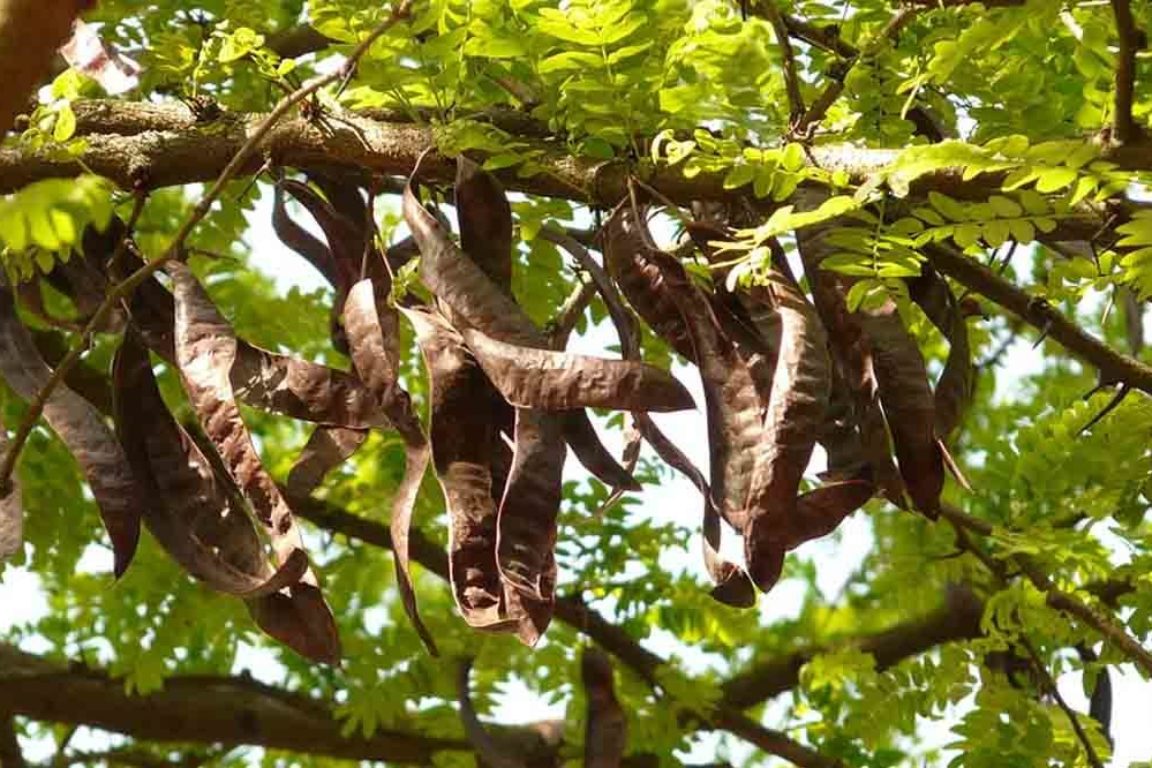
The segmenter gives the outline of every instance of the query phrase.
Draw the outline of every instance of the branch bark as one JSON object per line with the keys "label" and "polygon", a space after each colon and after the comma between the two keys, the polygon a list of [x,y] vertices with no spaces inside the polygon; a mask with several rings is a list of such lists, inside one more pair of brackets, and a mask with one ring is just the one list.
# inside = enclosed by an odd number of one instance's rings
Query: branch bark
{"label": "branch bark", "polygon": [[[44,178],[77,176],[84,166],[127,189],[166,187],[214,180],[251,137],[264,115],[229,114],[209,123],[199,123],[184,106],[108,101],[76,102],[77,132],[88,140],[88,147],[79,162],[15,149],[0,150],[0,193],[7,193]],[[324,127],[300,118],[281,121],[259,141],[237,175],[256,173],[266,158],[275,163],[306,169],[342,167],[362,169],[380,175],[408,176],[420,154],[435,143],[432,127],[410,123],[379,121],[347,113]],[[515,169],[498,174],[507,190],[571,199],[608,208],[626,196],[628,178],[634,167],[626,162],[572,156],[547,142],[517,137],[543,171],[527,178],[518,178]],[[646,182],[672,201],[685,206],[694,200],[730,200],[741,193],[723,188],[724,172],[707,172],[685,179],[679,168],[662,165],[652,169]],[[844,170],[854,183],[861,183],[896,159],[899,149],[870,149],[847,145],[812,146],[809,164],[830,171]],[[960,167],[926,175],[912,185],[913,196],[934,190],[959,198],[980,198],[999,188],[1002,175],[987,173],[965,182]],[[1126,168],[1152,168],[1152,140],[1113,147],[1104,156]],[[456,174],[453,160],[432,151],[421,165],[421,180],[450,183]]]}
{"label": "branch bark", "polygon": [[[199,676],[169,678],[163,691],[142,696],[126,695],[123,684],[99,671],[65,666],[0,644],[0,709],[42,721],[81,723],[151,741],[248,744],[348,759],[381,760],[401,764],[428,764],[439,752],[471,750],[466,741],[420,736],[415,720],[407,729],[385,728],[370,738],[342,736],[340,723],[320,702],[239,679]],[[532,741],[525,731],[525,748]]]}
{"label": "branch bark", "polygon": [[1122,144],[1137,140],[1140,136],[1140,127],[1135,121],[1132,111],[1136,76],[1136,53],[1142,46],[1142,34],[1137,26],[1131,10],[1130,0],[1111,0],[1119,43],[1115,77],[1114,124],[1114,138]]}
{"label": "branch bark", "polygon": [[929,615],[900,624],[878,633],[839,641],[829,645],[802,649],[763,661],[732,677],[722,687],[724,703],[734,708],[745,709],[792,689],[798,684],[800,669],[818,654],[849,648],[873,655],[879,670],[886,669],[905,659],[924,653],[941,644],[981,637],[980,622],[983,605],[967,587],[955,587],[950,590],[945,604]]}
{"label": "branch bark", "polygon": [[1087,332],[1040,297],[1032,296],[979,262],[945,246],[928,246],[923,250],[933,265],[939,270],[974,292],[980,294],[1036,328],[1075,355],[1098,370],[1102,384],[1123,383],[1152,395],[1152,367],[1117,351]]}

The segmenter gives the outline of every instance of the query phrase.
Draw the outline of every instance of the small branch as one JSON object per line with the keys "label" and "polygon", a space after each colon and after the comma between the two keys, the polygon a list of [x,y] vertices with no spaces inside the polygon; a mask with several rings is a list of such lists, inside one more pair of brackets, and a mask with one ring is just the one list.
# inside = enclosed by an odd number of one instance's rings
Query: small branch
{"label": "small branch", "polygon": [[597,291],[595,285],[589,281],[578,282],[549,324],[548,337],[551,348],[561,350],[566,346],[568,339]]}
{"label": "small branch", "polygon": [[1123,383],[1152,395],[1152,367],[1119,352],[1092,336],[1041,298],[1033,296],[975,260],[944,246],[930,246],[923,251],[937,269],[973,291],[983,296],[1035,327],[1085,362],[1098,369],[1102,383],[1111,384]]}
{"label": "small branch", "polygon": [[1114,123],[1114,139],[1122,144],[1128,143],[1140,138],[1141,131],[1134,119],[1132,111],[1136,76],[1136,56],[1143,43],[1143,35],[1137,26],[1131,10],[1130,0],[1111,0],[1119,41],[1119,51],[1117,59],[1115,82]]}
{"label": "small branch", "polygon": [[896,36],[899,32],[917,13],[916,9],[906,7],[898,10],[877,36],[851,59],[843,70],[836,75],[811,106],[796,123],[793,133],[804,136],[810,128],[818,124],[825,116],[828,110],[843,92],[845,81],[849,70],[863,58],[875,52],[880,45]]}
{"label": "small branch", "polygon": [[[207,214],[226,186],[240,171],[272,128],[294,107],[324,86],[347,78],[359,60],[377,39],[409,13],[412,0],[401,0],[387,19],[358,44],[341,67],[333,72],[317,78],[283,98],[255,129],[234,155],[176,232],[164,255],[146,264],[110,290],[83,330],[80,342],[65,356],[33,400],[0,465],[0,490],[6,489],[20,453],[53,392],[78,362],[89,346],[94,335],[103,325],[110,313],[142,283],[170,261],[180,257],[187,237]],[[140,203],[133,214],[139,216]]]}
{"label": "small branch", "polygon": [[[1047,603],[1050,607],[1077,619],[1083,624],[1093,629],[1147,673],[1152,676],[1152,654],[1126,632],[1113,616],[1102,613],[1073,595],[1058,588],[1048,575],[1040,569],[1032,558],[1021,555],[1011,557],[1011,562],[1017,566],[1037,589],[1045,594]],[[993,535],[994,527],[989,523],[947,504],[941,506],[941,515],[955,525],[983,536]]]}
{"label": "small branch", "polygon": [[950,588],[944,605],[927,615],[897,624],[883,631],[844,639],[783,654],[761,661],[732,677],[722,685],[724,703],[736,709],[745,709],[792,689],[799,683],[799,674],[803,665],[819,654],[844,649],[855,649],[873,656],[878,670],[888,669],[903,660],[926,652],[942,644],[981,637],[980,620],[984,606],[965,585]]}
{"label": "small branch", "polygon": [[1059,691],[1056,681],[1049,671],[1032,643],[1027,637],[1020,635],[1017,640],[1026,650],[1031,658],[1034,669],[1050,695],[1052,695],[1057,704],[1067,717],[1074,732],[1081,743],[1088,761],[1093,768],[1105,768],[1081,723],[1078,715],[1068,704]]}
{"label": "small branch", "polygon": [[788,15],[781,16],[790,35],[811,45],[833,53],[844,59],[852,59],[859,55],[859,49],[841,38],[833,25],[823,26],[818,26],[809,21]]}
{"label": "small branch", "polygon": [[802,768],[843,768],[844,764],[840,761],[826,756],[796,741],[784,733],[761,725],[742,713],[733,710],[721,709],[716,712],[716,724],[723,729],[748,741],[766,753],[778,756]]}
{"label": "small branch", "polygon": [[805,113],[805,109],[795,57],[791,42],[788,28],[774,0],[760,0],[755,6],[762,16],[767,19],[773,28],[780,48],[783,66],[783,75],[790,106],[790,124],[796,124]]}

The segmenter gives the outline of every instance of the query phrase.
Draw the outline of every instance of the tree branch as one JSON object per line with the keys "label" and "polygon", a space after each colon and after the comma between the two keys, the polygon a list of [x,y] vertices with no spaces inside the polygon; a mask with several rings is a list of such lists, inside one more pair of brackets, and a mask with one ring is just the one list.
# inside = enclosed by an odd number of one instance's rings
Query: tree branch
{"label": "tree branch", "polygon": [[983,605],[967,587],[950,588],[945,605],[928,615],[898,625],[878,633],[839,641],[829,645],[802,649],[763,661],[729,679],[722,687],[724,703],[734,708],[744,709],[758,704],[793,688],[798,684],[801,667],[817,655],[843,649],[855,649],[874,656],[878,670],[887,669],[905,659],[922,654],[939,645],[981,636],[980,621]]}
{"label": "tree branch", "polygon": [[1019,639],[1020,643],[1026,650],[1032,662],[1035,671],[1047,692],[1051,695],[1065,715],[1082,746],[1091,768],[1104,768],[1092,742],[1084,728],[1076,711],[1069,705],[1060,692],[1056,681],[1040,656],[1032,642],[1025,635],[1020,635]]}
{"label": "tree branch", "polygon": [[[1072,594],[1061,590],[1030,556],[1016,555],[1011,560],[1038,590],[1044,593],[1049,606],[1093,629],[1147,673],[1152,675],[1152,653],[1129,635],[1113,616],[1101,612]],[[985,536],[991,536],[995,529],[991,524],[948,504],[942,504],[940,514],[955,526]]]}
{"label": "tree branch", "polygon": [[[122,683],[101,671],[61,665],[0,643],[0,709],[42,721],[86,724],[148,741],[214,743],[230,746],[253,745],[353,760],[377,760],[400,764],[430,764],[435,754],[472,750],[467,740],[439,738],[420,734],[420,720],[379,730],[372,737],[344,736],[341,723],[322,702],[245,679],[196,675],[169,677],[162,691],[144,695],[127,695]],[[540,755],[553,750],[535,728],[500,728],[501,739],[510,739],[524,755]]]}
{"label": "tree branch", "polygon": [[1098,369],[1102,384],[1123,383],[1152,395],[1152,367],[1117,351],[1088,333],[1053,307],[1044,299],[1029,294],[979,262],[945,246],[934,245],[925,248],[924,252],[935,267],[967,288],[985,297],[1035,327],[1085,362]]}
{"label": "tree branch", "polygon": [[1123,144],[1135,141],[1140,137],[1141,131],[1134,119],[1132,111],[1136,76],[1136,56],[1139,49],[1144,46],[1143,36],[1134,19],[1129,0],[1111,0],[1119,42],[1115,79],[1114,124],[1114,139]]}
{"label": "tree branch", "polygon": [[793,130],[800,135],[806,133],[810,127],[818,125],[842,93],[848,72],[860,59],[874,52],[879,45],[897,36],[899,32],[916,14],[916,9],[905,7],[899,9],[880,32],[858,54],[849,61],[847,68],[837,74],[821,93],[816,100],[797,122]]}
{"label": "tree branch", "polygon": [[[215,180],[260,123],[261,115],[228,114],[210,123],[199,123],[183,105],[162,105],[109,101],[76,102],[77,130],[89,143],[81,159],[84,166],[128,189],[138,186],[156,188]],[[279,164],[304,169],[356,168],[381,175],[408,176],[421,153],[435,144],[432,127],[401,122],[383,122],[348,113],[328,121],[326,127],[301,119],[281,121],[265,135],[236,173],[256,173],[265,157]],[[634,168],[631,163],[573,156],[547,142],[516,136],[543,171],[527,178],[518,178],[515,168],[498,174],[507,190],[569,199],[607,207],[615,206],[627,193],[627,181]],[[84,170],[80,162],[14,149],[0,150],[0,194],[14,191],[41,178],[76,176]],[[724,171],[706,172],[685,179],[679,167],[653,167],[645,182],[678,204],[686,205],[695,200],[730,200],[742,197],[739,190],[724,190]],[[861,183],[890,164],[900,154],[900,149],[870,149],[849,145],[812,146],[809,164],[830,171],[845,171],[853,183]],[[980,199],[998,189],[1004,174],[986,173],[965,181],[961,167],[924,175],[911,186],[914,197],[935,190],[957,198]],[[1108,148],[1102,156],[1126,168],[1152,168],[1152,140]],[[431,151],[421,167],[422,181],[451,183],[456,169],[452,159]],[[1066,238],[1063,228],[1049,235],[1057,239],[1083,239],[1082,227]]]}
{"label": "tree branch", "polygon": [[794,53],[789,36],[789,31],[782,15],[774,0],[760,0],[755,5],[755,11],[768,20],[772,26],[781,49],[784,79],[790,105],[790,121],[794,127],[805,113],[805,108]]}

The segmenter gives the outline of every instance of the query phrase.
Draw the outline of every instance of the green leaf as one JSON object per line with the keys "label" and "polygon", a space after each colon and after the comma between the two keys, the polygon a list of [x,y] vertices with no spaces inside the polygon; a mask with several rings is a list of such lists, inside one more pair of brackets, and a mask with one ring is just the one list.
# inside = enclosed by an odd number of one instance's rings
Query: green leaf
{"label": "green leaf", "polygon": [[756,176],[757,168],[749,164],[740,164],[732,167],[726,175],[723,182],[723,189],[736,189],[751,183]]}
{"label": "green leaf", "polygon": [[53,137],[55,141],[62,143],[71,138],[75,133],[77,123],[75,114],[70,104],[65,103],[57,111],[55,124],[53,128]]}
{"label": "green leaf", "polygon": [[795,142],[787,144],[781,157],[781,164],[784,169],[791,172],[797,172],[803,169],[806,164],[806,156],[802,145]]}

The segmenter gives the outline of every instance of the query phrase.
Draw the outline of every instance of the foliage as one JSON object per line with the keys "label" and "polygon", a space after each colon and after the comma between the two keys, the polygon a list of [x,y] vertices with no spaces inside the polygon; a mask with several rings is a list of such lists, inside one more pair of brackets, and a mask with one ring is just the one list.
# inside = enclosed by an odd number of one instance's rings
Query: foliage
{"label": "foliage", "polygon": [[[1152,58],[1135,53],[1133,100],[1119,99],[1125,30],[1109,4],[1034,0],[979,3],[781,0],[415,0],[409,15],[374,41],[346,77],[296,109],[320,146],[360,119],[419,127],[436,154],[402,211],[395,182],[316,160],[233,181],[209,212],[194,209],[204,190],[192,183],[149,190],[148,167],[135,168],[141,189],[121,188],[91,168],[163,160],[107,157],[117,137],[92,128],[100,83],[73,69],[54,77],[0,157],[0,181],[20,179],[0,202],[0,260],[40,356],[57,364],[46,343],[90,344],[79,369],[107,378],[125,325],[178,337],[171,356],[150,338],[162,404],[191,439],[206,438],[233,469],[211,512],[238,511],[282,557],[248,569],[246,583],[276,578],[302,548],[328,603],[284,617],[268,595],[223,595],[184,573],[162,536],[144,533],[127,574],[116,581],[85,461],[50,417],[29,435],[18,465],[25,543],[0,576],[31,573],[49,611],[3,631],[2,642],[105,669],[134,696],[166,690],[172,680],[245,671],[324,703],[347,738],[401,732],[468,745],[454,660],[474,656],[470,699],[485,720],[521,686],[565,718],[559,760],[576,761],[602,741],[593,699],[627,721],[627,754],[659,765],[726,760],[742,766],[775,764],[734,719],[781,731],[814,765],[1083,766],[1132,752],[1131,734],[1110,734],[1101,693],[1120,674],[1152,673],[1108,628],[1143,646],[1152,632],[1151,540],[1146,519],[1152,495],[1152,378],[1142,328],[1151,288]],[[355,0],[105,1],[86,13],[104,42],[143,65],[137,88],[111,102],[187,104],[196,125],[149,134],[162,146],[247,113],[263,113],[318,73],[334,71],[394,8]],[[275,365],[329,372],[374,404],[313,425],[230,379],[226,357],[259,347]],[[193,267],[147,283],[202,323],[148,325],[148,308],[124,299],[88,339],[81,330],[128,260],[163,258],[181,225],[203,213],[184,246]],[[618,467],[558,470],[585,406],[606,445],[640,452],[626,467],[643,489],[626,489]],[[687,405],[669,370],[692,387],[700,414],[668,435],[708,470],[693,478],[636,414]],[[324,430],[358,432],[354,446],[327,461],[305,509],[292,487],[299,460]],[[456,485],[440,463],[450,454],[500,484],[503,433],[517,444],[511,501]],[[594,345],[611,364],[544,350],[563,321],[559,310],[587,282],[598,290],[572,320],[582,352]],[[345,765],[326,753],[238,747],[213,765]],[[470,158],[508,190],[471,205],[443,169]],[[524,521],[513,553],[465,513],[463,500]],[[307,261],[329,280],[320,288],[284,288],[265,272],[273,259]],[[381,520],[413,517],[412,570],[394,569]],[[607,688],[580,682],[586,643],[615,654]],[[14,432],[29,401],[6,369],[0,420]],[[1080,681],[1091,707],[1069,716],[1050,679]],[[294,200],[277,213],[308,230],[294,235],[264,221],[274,194]],[[54,728],[20,717],[25,745],[50,743]],[[765,695],[739,693],[765,667],[784,681]],[[473,765],[472,747],[437,750],[435,765]],[[18,175],[38,163],[69,164],[69,179]],[[598,251],[591,267],[556,234],[564,231]],[[1152,34],[1152,4],[1132,2],[1136,28]],[[288,51],[302,21],[325,39]],[[1141,130],[1124,144],[1116,134],[1125,110]],[[170,761],[166,748],[135,737],[124,742]],[[721,547],[710,520],[746,547]],[[942,251],[981,271],[948,271]],[[466,408],[446,409],[445,398],[464,391]]]}

